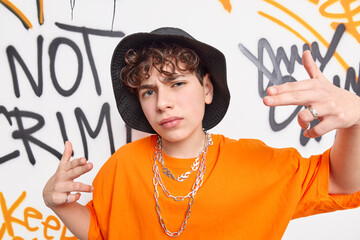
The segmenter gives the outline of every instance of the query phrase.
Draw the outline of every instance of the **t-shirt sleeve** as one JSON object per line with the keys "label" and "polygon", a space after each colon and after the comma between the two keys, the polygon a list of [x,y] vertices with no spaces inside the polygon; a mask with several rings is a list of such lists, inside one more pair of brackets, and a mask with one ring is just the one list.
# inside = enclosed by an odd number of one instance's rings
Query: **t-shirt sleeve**
{"label": "t-shirt sleeve", "polygon": [[333,195],[328,193],[329,187],[329,171],[330,149],[321,155],[313,156],[308,159],[299,158],[299,168],[298,170],[302,180],[301,192],[300,196],[301,196],[300,200],[293,215],[293,219],[301,217],[340,210],[355,208],[360,206],[360,192],[347,195]]}
{"label": "t-shirt sleeve", "polygon": [[88,235],[88,239],[101,240],[103,239],[97,219],[97,218],[93,202],[93,200],[89,201],[86,206],[89,209],[90,213],[90,226]]}

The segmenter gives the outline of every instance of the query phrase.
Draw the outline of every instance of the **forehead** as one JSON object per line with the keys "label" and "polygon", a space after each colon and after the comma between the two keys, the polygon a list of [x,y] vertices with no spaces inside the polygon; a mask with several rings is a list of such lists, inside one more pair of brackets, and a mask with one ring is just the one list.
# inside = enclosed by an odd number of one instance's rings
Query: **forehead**
{"label": "forehead", "polygon": [[157,65],[158,66],[152,66],[148,72],[148,75],[141,79],[141,85],[157,79],[161,81],[162,82],[168,82],[176,79],[181,76],[194,75],[196,74],[190,72],[190,71],[181,69],[183,64],[178,64],[181,66],[177,67],[173,62],[167,62],[169,63],[165,63],[162,67]]}
{"label": "forehead", "polygon": [[192,74],[189,72],[188,71],[184,72],[177,71],[169,75],[166,75],[161,73],[156,70],[155,70],[151,72],[150,71],[150,76],[148,78],[142,79],[141,83],[139,87],[140,89],[144,87],[143,86],[155,85],[157,82],[165,84],[176,80],[185,78],[188,80],[190,80],[193,74]]}

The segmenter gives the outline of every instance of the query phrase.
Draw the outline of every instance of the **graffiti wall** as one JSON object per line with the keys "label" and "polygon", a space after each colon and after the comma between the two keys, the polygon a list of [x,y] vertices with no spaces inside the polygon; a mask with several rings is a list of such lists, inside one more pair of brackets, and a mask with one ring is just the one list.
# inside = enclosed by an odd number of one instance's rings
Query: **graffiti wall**
{"label": "graffiti wall", "polygon": [[[321,153],[330,147],[335,135],[334,131],[316,139],[305,139],[295,117],[303,106],[267,108],[262,102],[267,86],[309,78],[301,63],[302,50],[311,49],[321,70],[333,84],[360,95],[360,86],[356,80],[359,74],[360,50],[359,18],[360,2],[352,0],[297,0],[293,1],[277,0],[236,1],[232,0],[170,1],[161,0],[65,1],[37,1],[0,0],[0,239],[75,239],[64,225],[44,204],[42,198],[42,189],[47,180],[55,171],[62,153],[65,139],[73,142],[74,152],[73,157],[84,156],[94,164],[94,169],[79,180],[90,184],[100,167],[115,150],[130,141],[145,136],[143,133],[127,128],[117,112],[111,85],[109,67],[113,49],[124,36],[136,32],[147,32],[162,26],[172,26],[184,29],[196,38],[216,47],[226,54],[228,66],[228,81],[232,97],[229,110],[223,121],[211,131],[235,138],[257,138],[274,147],[295,147],[305,156]],[[360,222],[360,210],[356,209],[309,217],[291,222],[283,239],[360,239],[360,230],[356,223]],[[80,202],[84,204],[91,200],[91,195],[83,194]]]}

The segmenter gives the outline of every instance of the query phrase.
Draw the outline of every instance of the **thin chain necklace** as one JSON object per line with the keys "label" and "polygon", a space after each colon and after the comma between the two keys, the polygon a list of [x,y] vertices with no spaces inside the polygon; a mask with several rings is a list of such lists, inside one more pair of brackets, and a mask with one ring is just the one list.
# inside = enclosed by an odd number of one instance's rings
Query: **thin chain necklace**
{"label": "thin chain necklace", "polygon": [[[159,221],[164,231],[168,236],[172,237],[176,237],[180,235],[182,231],[186,228],[187,224],[187,220],[188,220],[191,214],[191,208],[194,202],[194,197],[198,190],[202,185],[204,176],[206,169],[206,160],[207,150],[209,146],[213,144],[210,133],[205,132],[205,146],[203,151],[203,155],[201,160],[197,174],[196,179],[192,187],[192,190],[185,196],[173,196],[165,187],[161,178],[158,167],[156,163],[158,159],[161,154],[160,150],[161,142],[161,137],[159,136],[155,144],[154,161],[153,169],[154,175],[153,179],[154,191],[154,197],[156,202],[156,206],[155,208],[158,215]],[[188,205],[189,206],[186,212],[184,221],[182,223],[179,231],[173,232],[168,230],[162,217],[161,216],[161,211],[158,199],[159,197],[159,192],[157,191],[157,187],[158,183],[160,185],[166,197],[172,198],[176,201],[181,201],[185,199],[185,198],[189,198]]]}
{"label": "thin chain necklace", "polygon": [[188,178],[192,172],[197,171],[199,167],[200,163],[200,156],[205,152],[206,146],[207,137],[206,137],[204,145],[204,147],[200,153],[199,154],[197,158],[196,158],[191,166],[191,170],[179,175],[179,176],[175,178],[175,177],[167,167],[165,167],[164,160],[161,152],[162,146],[162,142],[160,137],[159,137],[156,144],[157,144],[159,150],[156,157],[157,157],[158,162],[160,163],[162,167],[162,171],[164,174],[166,176],[176,181],[181,182],[182,182]]}

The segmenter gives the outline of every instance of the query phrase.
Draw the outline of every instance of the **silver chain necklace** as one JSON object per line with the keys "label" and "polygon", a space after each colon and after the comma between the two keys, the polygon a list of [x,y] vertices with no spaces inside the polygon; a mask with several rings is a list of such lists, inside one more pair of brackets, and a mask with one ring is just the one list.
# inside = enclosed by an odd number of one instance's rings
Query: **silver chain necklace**
{"label": "silver chain necklace", "polygon": [[[187,227],[187,221],[190,216],[191,212],[191,208],[194,202],[194,197],[199,189],[202,185],[204,176],[206,169],[206,160],[207,150],[209,146],[213,144],[210,133],[205,132],[205,146],[203,150],[203,155],[199,167],[197,174],[196,179],[192,187],[192,190],[185,196],[174,196],[168,191],[164,185],[161,177],[159,171],[159,169],[156,163],[158,159],[161,154],[161,137],[159,136],[155,144],[154,161],[153,169],[154,175],[153,179],[154,191],[154,197],[156,202],[156,206],[155,208],[158,215],[159,221],[164,231],[168,236],[172,237],[176,237],[180,235],[183,230]],[[162,217],[161,216],[161,211],[158,199],[159,197],[159,192],[157,191],[157,187],[158,183],[160,185],[166,197],[172,198],[176,201],[182,201],[186,198],[189,198],[188,206],[189,206],[186,212],[184,220],[181,225],[179,231],[173,232],[168,230]]]}
{"label": "silver chain necklace", "polygon": [[164,160],[161,151],[162,147],[162,143],[161,138],[158,138],[157,143],[156,143],[158,147],[159,151],[156,153],[157,155],[156,157],[158,161],[161,165],[162,167],[162,171],[164,174],[166,176],[176,181],[181,182],[182,182],[188,178],[192,172],[197,171],[199,167],[200,163],[200,157],[205,151],[206,146],[207,136],[206,137],[204,147],[200,153],[199,154],[197,158],[196,158],[191,166],[191,170],[179,175],[179,176],[175,178],[175,177],[167,167],[165,167]]}

